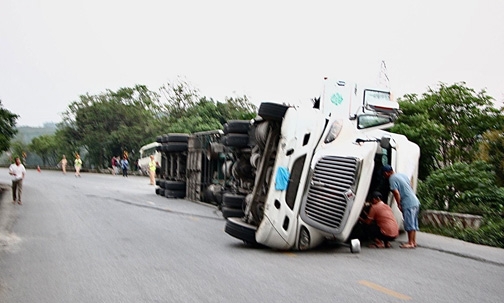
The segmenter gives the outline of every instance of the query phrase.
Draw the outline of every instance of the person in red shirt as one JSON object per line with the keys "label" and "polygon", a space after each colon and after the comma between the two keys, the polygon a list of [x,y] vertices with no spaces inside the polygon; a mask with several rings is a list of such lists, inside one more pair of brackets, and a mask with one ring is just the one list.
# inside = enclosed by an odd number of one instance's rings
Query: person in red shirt
{"label": "person in red shirt", "polygon": [[381,200],[382,196],[380,192],[373,192],[372,197],[372,204],[368,214],[367,213],[367,218],[359,218],[364,223],[370,225],[370,233],[374,240],[370,247],[375,248],[383,248],[385,247],[390,248],[391,246],[390,242],[394,240],[399,234],[399,227],[396,221],[391,208]]}

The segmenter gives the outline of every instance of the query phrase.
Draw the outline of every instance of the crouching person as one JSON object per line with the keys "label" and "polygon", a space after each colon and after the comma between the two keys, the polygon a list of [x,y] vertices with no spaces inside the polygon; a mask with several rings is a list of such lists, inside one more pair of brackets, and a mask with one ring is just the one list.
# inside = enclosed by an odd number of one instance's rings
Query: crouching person
{"label": "crouching person", "polygon": [[369,225],[369,231],[374,241],[369,247],[378,248],[391,247],[390,242],[394,240],[399,234],[399,227],[396,221],[391,208],[381,200],[382,196],[380,192],[373,192],[372,197],[372,204],[368,214],[367,213],[367,218],[359,218],[360,221]]}

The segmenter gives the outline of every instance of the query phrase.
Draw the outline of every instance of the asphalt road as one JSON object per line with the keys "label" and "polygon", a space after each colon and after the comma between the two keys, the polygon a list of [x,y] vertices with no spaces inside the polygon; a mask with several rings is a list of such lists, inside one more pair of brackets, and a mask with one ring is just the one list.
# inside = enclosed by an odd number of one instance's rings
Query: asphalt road
{"label": "asphalt road", "polygon": [[[29,171],[24,183],[23,206],[10,203],[10,191],[5,192],[0,209],[0,302],[202,302],[500,302],[504,296],[504,264],[444,252],[424,245],[414,250],[401,250],[396,242],[393,249],[371,249],[363,247],[361,254],[352,254],[346,246],[325,246],[309,252],[286,252],[248,247],[224,233],[224,220],[215,206],[157,196],[145,177],[128,177],[84,173],[80,179],[69,173]],[[11,184],[6,169],[0,169],[0,183]],[[440,247],[448,245],[447,240],[436,238]]]}

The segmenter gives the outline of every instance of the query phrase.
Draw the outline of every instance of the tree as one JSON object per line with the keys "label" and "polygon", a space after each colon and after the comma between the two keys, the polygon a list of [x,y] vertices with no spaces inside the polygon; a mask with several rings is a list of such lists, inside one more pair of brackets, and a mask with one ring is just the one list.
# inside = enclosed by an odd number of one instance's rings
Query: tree
{"label": "tree", "polygon": [[221,129],[228,120],[249,120],[255,116],[255,106],[249,102],[247,97],[246,96],[239,98],[226,98],[226,102],[216,102],[212,99],[209,100],[204,97],[199,100],[200,101],[187,108],[183,114],[175,120],[171,119],[170,123],[167,129],[168,132],[172,132],[191,133],[210,130]]}
{"label": "tree", "polygon": [[160,89],[161,94],[164,96],[166,103],[164,103],[164,108],[165,112],[169,114],[171,121],[175,121],[185,115],[188,109],[196,105],[196,104],[200,98],[199,95],[199,91],[191,86],[188,82],[184,80],[179,78],[176,82],[172,84],[168,83],[162,86]]}
{"label": "tree", "polygon": [[6,151],[9,149],[11,140],[17,132],[15,128],[16,121],[19,116],[15,114],[4,108],[0,99],[0,152]]}
{"label": "tree", "polygon": [[104,93],[97,95],[80,95],[80,101],[71,103],[68,109],[64,114],[64,121],[66,125],[65,133],[76,135],[76,143],[87,151],[86,164],[100,168],[108,166],[111,156],[121,154],[125,151],[129,151],[131,155],[135,156],[135,152],[144,144],[146,138],[154,139],[156,134],[156,117],[160,112],[159,96],[140,84],[132,88],[122,88],[116,91],[108,90]]}
{"label": "tree", "polygon": [[465,163],[459,162],[433,172],[419,187],[419,197],[421,197],[422,207],[428,209],[448,210],[447,211],[486,215],[498,215],[503,212],[504,198],[504,188],[500,188],[496,186],[495,177],[492,166],[483,161],[476,161],[472,163]]}
{"label": "tree", "polygon": [[58,161],[58,146],[56,141],[56,137],[53,135],[43,135],[33,139],[28,147],[28,149],[34,152],[41,157],[44,166],[48,165],[55,165]]}
{"label": "tree", "polygon": [[397,121],[393,131],[405,134],[409,138],[420,146],[421,150],[420,177],[424,178],[431,172],[437,169],[449,166],[457,162],[471,162],[475,157],[478,151],[478,144],[484,131],[502,129],[504,125],[504,118],[502,111],[493,107],[492,99],[484,90],[478,93],[471,89],[466,87],[464,82],[448,86],[442,82],[437,90],[431,89],[420,98],[415,95],[407,95],[398,100],[404,113]]}
{"label": "tree", "polygon": [[235,119],[238,120],[249,120],[255,117],[257,111],[257,107],[253,104],[250,101],[246,95],[240,97],[229,97],[225,98],[225,102],[221,103],[217,103],[217,107],[222,116],[221,122],[223,125],[226,121]]}
{"label": "tree", "polygon": [[496,174],[497,180],[497,184],[500,186],[504,186],[504,128],[500,130],[491,130],[484,133],[481,139],[479,146],[479,151],[477,157],[478,159],[483,160],[492,165],[493,169]]}
{"label": "tree", "polygon": [[429,92],[423,95],[423,101],[428,106],[429,119],[439,124],[444,126],[444,134],[438,138],[440,146],[440,159],[442,167],[450,165],[456,162],[471,162],[477,150],[478,138],[486,131],[492,129],[500,128],[503,117],[499,110],[493,108],[492,97],[486,95],[485,89],[477,94],[473,89],[465,87],[465,82],[453,84],[449,86],[443,83],[441,83],[436,91],[429,88]]}
{"label": "tree", "polygon": [[11,162],[14,162],[14,158],[17,157],[19,157],[24,160],[25,156],[27,156],[28,146],[19,140],[15,140],[10,143],[11,157]]}

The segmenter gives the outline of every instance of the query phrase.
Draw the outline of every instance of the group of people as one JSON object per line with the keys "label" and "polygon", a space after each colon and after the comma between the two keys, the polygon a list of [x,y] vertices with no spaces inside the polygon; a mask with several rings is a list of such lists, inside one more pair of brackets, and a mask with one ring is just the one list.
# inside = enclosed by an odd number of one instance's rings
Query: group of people
{"label": "group of people", "polygon": [[[80,173],[83,163],[81,159],[79,154],[76,154],[74,162],[75,173],[75,177],[81,177]],[[65,155],[63,155],[61,161],[60,159],[59,166],[61,167],[63,174],[66,174],[66,169],[68,162]]]}
{"label": "group of people", "polygon": [[[419,229],[418,223],[418,219],[420,203],[414,192],[409,179],[405,174],[399,173],[395,173],[393,169],[389,164],[382,167],[382,172],[385,178],[389,179],[390,190],[392,193],[399,209],[402,212],[404,221],[404,228],[407,233],[408,238],[408,242],[400,245],[401,248],[417,248],[416,233]],[[371,207],[365,218],[360,217],[360,221],[369,225],[369,232],[374,241],[369,247],[378,248],[391,247],[390,242],[396,239],[399,234],[399,227],[390,206],[383,202],[381,193],[376,191],[372,195]]]}
{"label": "group of people", "polygon": [[[125,154],[121,160],[118,155],[117,157],[113,156],[111,161],[112,171],[112,175],[119,174],[119,168],[121,168],[123,177],[128,177],[128,173],[129,165],[128,158]],[[83,164],[79,154],[77,154],[74,162],[75,174],[76,178],[81,176],[80,172]],[[58,165],[61,167],[63,174],[66,174],[66,169],[68,164],[68,160],[67,160],[65,155],[63,155],[61,160]]]}
{"label": "group of people", "polygon": [[112,172],[113,175],[119,174],[119,169],[121,169],[123,178],[124,177],[128,177],[129,164],[128,157],[127,155],[123,155],[123,157],[121,160],[119,156],[113,156],[111,160]]}

